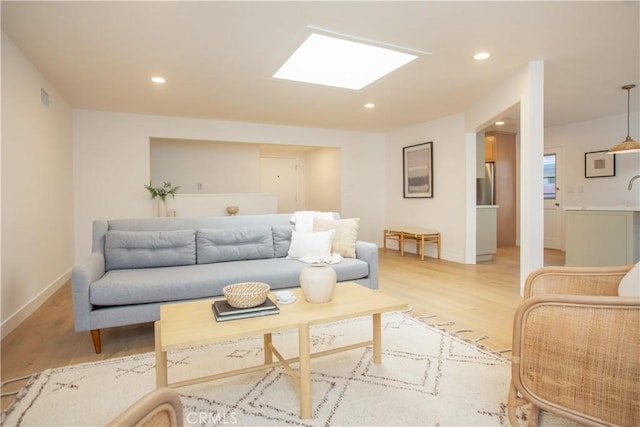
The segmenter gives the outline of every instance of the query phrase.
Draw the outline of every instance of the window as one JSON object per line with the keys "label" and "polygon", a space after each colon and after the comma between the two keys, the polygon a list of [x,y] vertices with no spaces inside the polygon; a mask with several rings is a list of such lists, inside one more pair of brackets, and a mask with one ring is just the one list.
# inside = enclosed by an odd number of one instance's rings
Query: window
{"label": "window", "polygon": [[543,164],[544,164],[543,180],[544,190],[544,199],[556,199],[556,153],[550,154],[544,156]]}

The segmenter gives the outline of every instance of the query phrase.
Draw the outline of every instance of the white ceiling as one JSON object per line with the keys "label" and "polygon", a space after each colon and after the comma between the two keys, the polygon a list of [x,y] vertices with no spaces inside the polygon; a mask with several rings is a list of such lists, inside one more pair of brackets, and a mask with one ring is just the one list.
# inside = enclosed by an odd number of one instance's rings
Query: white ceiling
{"label": "white ceiling", "polygon": [[[387,131],[463,112],[530,60],[545,60],[545,125],[563,124],[627,112],[626,93],[620,86],[640,81],[640,2],[616,2],[319,2],[60,2],[2,1],[2,29],[75,108],[379,132]],[[310,26],[433,53],[422,57],[359,91],[280,80],[270,77],[311,32]],[[473,61],[472,55],[480,50],[491,51],[492,57],[486,62]],[[150,83],[151,76],[160,74],[168,80],[164,87]],[[632,110],[638,110],[638,88],[632,91]],[[363,109],[364,102],[375,102],[376,109]]]}

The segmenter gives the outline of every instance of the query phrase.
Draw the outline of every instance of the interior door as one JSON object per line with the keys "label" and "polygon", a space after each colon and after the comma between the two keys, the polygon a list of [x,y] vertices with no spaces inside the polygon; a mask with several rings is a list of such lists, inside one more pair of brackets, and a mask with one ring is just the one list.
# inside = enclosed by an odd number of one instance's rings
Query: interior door
{"label": "interior door", "polygon": [[278,205],[277,209],[279,213],[291,213],[298,210],[298,171],[296,158],[261,157],[261,193],[277,194]]}
{"label": "interior door", "polygon": [[545,149],[544,154],[544,243],[544,248],[563,250],[563,234],[562,213],[560,173],[561,167],[561,147],[550,147]]}

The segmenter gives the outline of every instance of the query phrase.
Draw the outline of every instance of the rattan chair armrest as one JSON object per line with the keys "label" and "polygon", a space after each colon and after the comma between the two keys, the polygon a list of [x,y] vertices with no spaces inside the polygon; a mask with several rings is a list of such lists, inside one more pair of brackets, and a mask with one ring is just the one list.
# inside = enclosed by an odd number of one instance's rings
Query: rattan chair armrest
{"label": "rattan chair armrest", "polygon": [[176,427],[183,426],[183,410],[181,400],[179,395],[175,390],[166,387],[154,390],[141,398],[114,419],[107,425],[110,427]]}
{"label": "rattan chair armrest", "polygon": [[539,408],[573,420],[585,425],[633,425],[640,417],[640,408],[637,404],[640,386],[637,380],[640,374],[640,297],[541,295],[526,299],[517,309],[514,317],[512,363],[512,387],[509,404],[510,419],[513,423],[514,406],[520,406],[525,402]]}
{"label": "rattan chair armrest", "polygon": [[631,269],[633,265],[597,267],[561,267],[557,266],[541,268],[529,274],[525,283],[525,290],[524,297],[528,298],[535,295],[548,294],[617,296],[619,283],[627,272]]}

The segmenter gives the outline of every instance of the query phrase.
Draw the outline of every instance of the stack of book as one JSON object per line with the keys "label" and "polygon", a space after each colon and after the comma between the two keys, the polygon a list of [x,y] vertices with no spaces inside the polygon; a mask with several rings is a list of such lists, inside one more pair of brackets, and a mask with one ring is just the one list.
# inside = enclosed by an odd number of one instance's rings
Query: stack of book
{"label": "stack of book", "polygon": [[221,300],[215,301],[212,305],[213,312],[217,321],[220,322],[237,319],[270,315],[279,314],[279,307],[268,297],[263,304],[254,307],[246,308],[237,308],[233,307],[225,300]]}

